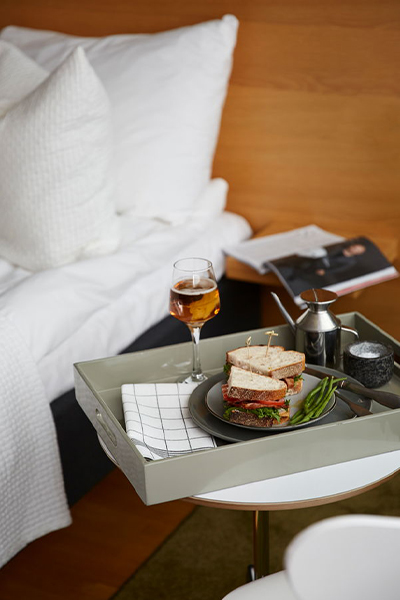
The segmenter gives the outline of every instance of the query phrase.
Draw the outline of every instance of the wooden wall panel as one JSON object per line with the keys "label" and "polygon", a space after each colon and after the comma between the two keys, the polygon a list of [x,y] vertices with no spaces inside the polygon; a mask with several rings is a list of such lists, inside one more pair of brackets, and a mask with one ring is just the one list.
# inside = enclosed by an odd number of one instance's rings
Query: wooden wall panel
{"label": "wooden wall panel", "polygon": [[309,222],[320,222],[340,218],[356,222],[360,220],[399,228],[400,214],[400,1],[390,0],[384,3],[358,0],[210,0],[200,2],[192,0],[4,0],[0,5],[0,26],[13,24],[52,29],[83,35],[100,35],[125,32],[154,32],[220,17],[226,13],[233,13],[241,20],[230,88],[224,112],[214,166],[214,174],[226,178],[230,185],[228,208],[248,218],[255,230],[289,213]]}

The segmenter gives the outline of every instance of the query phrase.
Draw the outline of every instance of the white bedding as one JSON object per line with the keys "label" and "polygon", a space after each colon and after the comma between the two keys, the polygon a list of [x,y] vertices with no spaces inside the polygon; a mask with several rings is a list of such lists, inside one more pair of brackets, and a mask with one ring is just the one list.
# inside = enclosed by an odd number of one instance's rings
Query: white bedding
{"label": "white bedding", "polygon": [[251,231],[247,222],[237,215],[225,212],[206,224],[199,219],[184,225],[173,226],[149,219],[139,221],[127,215],[122,216],[123,238],[122,247],[115,254],[74,263],[60,268],[29,274],[21,269],[12,269],[8,263],[0,260],[0,313],[4,311],[25,340],[37,365],[49,402],[73,387],[73,363],[116,354],[125,348],[147,329],[168,314],[168,296],[173,261],[185,256],[203,256],[213,261],[217,276],[222,276],[224,264],[223,247],[249,237]]}
{"label": "white bedding", "polygon": [[[122,216],[123,242],[119,250],[111,255],[78,262],[55,269],[32,273],[0,260],[0,319],[3,333],[1,351],[9,360],[3,363],[2,405],[9,421],[2,421],[9,434],[1,436],[3,458],[0,468],[0,486],[3,490],[0,535],[4,545],[0,549],[0,566],[33,539],[68,524],[69,516],[65,501],[58,451],[49,403],[61,394],[73,387],[73,363],[116,354],[125,348],[146,330],[168,314],[168,298],[173,261],[186,256],[202,256],[212,260],[218,278],[223,274],[224,264],[223,248],[247,238],[251,232],[249,225],[243,218],[228,212],[222,212],[211,219],[199,216],[185,225],[174,226],[155,220]],[[210,184],[209,199],[220,205],[222,188],[217,188]],[[29,441],[18,440],[18,431],[30,430]],[[22,513],[23,517],[18,529],[8,526],[21,518]],[[48,461],[45,478],[43,472],[44,456]],[[6,483],[10,478],[16,484],[8,489]],[[14,497],[20,497],[25,502],[14,503]],[[28,495],[25,490],[34,481]],[[16,409],[16,405],[30,410]],[[30,421],[36,425],[29,428]]]}
{"label": "white bedding", "polygon": [[1,343],[0,348],[0,436],[1,440],[0,453],[0,504],[1,508],[0,529],[0,567],[5,563],[28,543],[54,530],[68,525],[71,521],[65,495],[62,474],[57,446],[55,427],[36,365],[25,342],[4,314],[0,314]]}

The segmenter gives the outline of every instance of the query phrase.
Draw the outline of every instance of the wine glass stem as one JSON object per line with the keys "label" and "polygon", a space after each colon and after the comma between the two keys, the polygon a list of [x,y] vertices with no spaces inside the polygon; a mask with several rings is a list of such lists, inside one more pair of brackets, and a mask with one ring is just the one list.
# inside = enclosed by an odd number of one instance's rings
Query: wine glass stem
{"label": "wine glass stem", "polygon": [[199,345],[201,329],[202,326],[188,326],[191,333],[193,344],[193,358],[192,379],[197,380],[202,380],[204,377],[202,370],[200,356],[200,349]]}

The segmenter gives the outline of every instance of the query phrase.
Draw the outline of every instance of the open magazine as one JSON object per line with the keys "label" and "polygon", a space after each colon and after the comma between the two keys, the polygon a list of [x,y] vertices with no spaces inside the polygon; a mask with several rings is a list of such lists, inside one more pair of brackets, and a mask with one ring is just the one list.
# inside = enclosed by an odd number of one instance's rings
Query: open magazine
{"label": "open magazine", "polygon": [[257,238],[228,249],[227,253],[257,269],[261,273],[274,271],[295,302],[301,307],[305,305],[300,296],[301,292],[311,288],[324,288],[335,292],[340,296],[397,277],[398,272],[372,241],[363,236],[347,239],[326,232],[315,225],[312,225],[285,233]]}

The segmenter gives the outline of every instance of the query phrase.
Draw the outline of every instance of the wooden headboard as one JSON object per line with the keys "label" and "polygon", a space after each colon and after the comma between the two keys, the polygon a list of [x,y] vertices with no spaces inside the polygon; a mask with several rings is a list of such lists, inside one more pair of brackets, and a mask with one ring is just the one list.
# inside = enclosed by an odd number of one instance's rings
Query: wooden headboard
{"label": "wooden headboard", "polygon": [[156,32],[220,17],[228,12],[236,15],[240,23],[234,66],[214,166],[214,174],[226,178],[230,185],[228,209],[245,216],[256,231],[275,219],[284,224],[289,214],[291,221],[317,223],[327,227],[336,220],[357,223],[358,233],[363,233],[363,222],[387,230],[399,231],[400,219],[400,3],[396,0],[388,0],[384,3],[355,0],[216,0],[210,1],[176,0],[2,0],[0,7],[0,27],[10,24],[63,31],[80,35],[104,35],[114,33]]}

